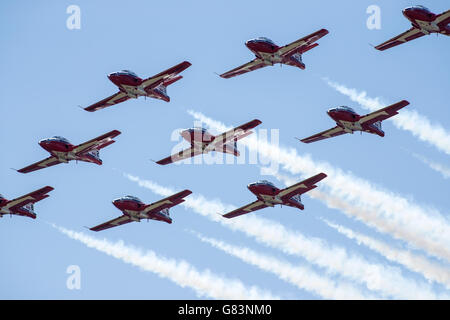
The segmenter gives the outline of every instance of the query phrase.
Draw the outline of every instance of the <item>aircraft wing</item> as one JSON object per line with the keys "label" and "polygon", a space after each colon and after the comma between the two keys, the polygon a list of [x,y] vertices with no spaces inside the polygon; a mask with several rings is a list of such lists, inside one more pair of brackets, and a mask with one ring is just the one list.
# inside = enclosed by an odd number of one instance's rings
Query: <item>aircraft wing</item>
{"label": "aircraft wing", "polygon": [[265,203],[259,200],[258,200],[253,202],[235,210],[223,215],[223,217],[228,218],[232,218],[255,211],[268,207]]}
{"label": "aircraft wing", "polygon": [[[53,190],[55,189],[49,186],[47,186],[42,188],[25,195],[15,199],[8,201],[5,207],[12,211],[13,212],[22,207],[30,203],[35,203],[39,201],[48,197],[48,193]],[[30,217],[34,218],[34,216],[30,215]]]}
{"label": "aircraft wing", "polygon": [[161,83],[165,83],[167,85],[174,82],[173,80],[177,80],[181,79],[181,76],[176,75],[180,73],[192,65],[187,61],[185,61],[181,63],[158,74],[143,81],[142,85],[145,89],[150,88],[154,88],[161,84]]}
{"label": "aircraft wing", "polygon": [[17,171],[21,173],[27,173],[41,169],[62,163],[56,157],[52,156],[50,156],[50,157],[32,164],[28,166],[18,170]]}
{"label": "aircraft wing", "polygon": [[195,156],[203,153],[202,149],[198,148],[194,148],[192,147],[183,150],[177,153],[165,158],[158,161],[156,163],[161,165],[165,165],[182,160],[193,157]]}
{"label": "aircraft wing", "polygon": [[279,197],[283,200],[289,199],[294,196],[296,195],[300,195],[313,189],[317,187],[315,184],[328,176],[324,173],[320,173],[318,174],[284,189],[280,190],[278,194]]}
{"label": "aircraft wing", "polygon": [[126,215],[123,215],[121,216],[94,227],[90,228],[90,230],[95,231],[99,231],[122,225],[130,222],[133,221],[130,217]]}
{"label": "aircraft wing", "polygon": [[131,98],[125,93],[120,91],[104,99],[85,108],[83,109],[90,112],[92,112],[111,106],[125,101]]}
{"label": "aircraft wing", "polygon": [[450,10],[448,10],[437,16],[435,21],[437,25],[441,27],[441,28],[450,24]]}
{"label": "aircraft wing", "polygon": [[314,44],[317,40],[329,33],[327,29],[321,29],[309,35],[291,43],[280,48],[279,47],[278,53],[282,56],[289,56],[297,52],[302,53],[310,49],[314,46],[314,48],[318,44]]}
{"label": "aircraft wing", "polygon": [[412,27],[412,28],[405,32],[381,44],[375,47],[375,49],[382,51],[415,39],[416,39],[425,35],[421,30],[414,27]]}
{"label": "aircraft wing", "polygon": [[360,118],[360,123],[372,124],[378,121],[382,121],[387,119],[397,114],[398,114],[398,110],[408,105],[409,105],[409,101],[403,100],[401,101],[391,105],[384,108],[368,114]]}
{"label": "aircraft wing", "polygon": [[266,66],[267,66],[261,59],[257,58],[249,62],[231,70],[220,75],[220,77],[225,78],[229,78],[233,77],[252,71],[262,68]]}
{"label": "aircraft wing", "polygon": [[205,148],[205,152],[213,151],[216,147],[221,146],[230,141],[236,141],[241,139],[247,136],[253,132],[249,131],[262,123],[259,119],[255,119],[251,121],[239,126],[234,128],[215,137],[213,141]]}
{"label": "aircraft wing", "polygon": [[314,142],[325,139],[338,136],[346,133],[344,129],[340,126],[336,126],[332,128],[319,133],[314,135],[300,140],[301,142],[308,143]]}
{"label": "aircraft wing", "polygon": [[98,137],[81,144],[77,146],[72,150],[75,154],[79,155],[79,154],[88,152],[94,149],[99,150],[115,142],[113,139],[115,137],[122,133],[118,130],[114,130],[109,132]]}
{"label": "aircraft wing", "polygon": [[143,212],[147,213],[158,212],[166,208],[169,208],[177,205],[185,201],[184,198],[192,193],[191,191],[187,189],[170,196],[153,203],[145,206],[143,210]]}

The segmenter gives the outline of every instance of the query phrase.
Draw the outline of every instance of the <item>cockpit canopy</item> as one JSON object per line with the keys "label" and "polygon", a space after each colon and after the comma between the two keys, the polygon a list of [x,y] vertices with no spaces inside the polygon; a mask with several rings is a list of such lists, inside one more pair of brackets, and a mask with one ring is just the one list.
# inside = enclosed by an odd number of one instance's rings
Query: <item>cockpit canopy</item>
{"label": "cockpit canopy", "polygon": [[260,37],[253,39],[252,39],[248,41],[253,41],[264,42],[268,43],[274,46],[276,45],[271,39],[264,37]]}
{"label": "cockpit canopy", "polygon": [[54,136],[51,138],[47,140],[54,140],[62,142],[68,144],[70,144],[70,142],[65,138],[61,136]]}
{"label": "cockpit canopy", "polygon": [[137,78],[138,77],[137,74],[136,75],[133,71],[127,70],[120,70],[122,71],[117,72],[117,74],[121,74],[130,75]]}
{"label": "cockpit canopy", "polygon": [[0,195],[0,199],[5,199],[3,195],[1,193]]}
{"label": "cockpit canopy", "polygon": [[328,111],[344,111],[349,112],[355,114],[357,113],[351,108],[347,106],[338,106],[340,107],[333,108]]}
{"label": "cockpit canopy", "polygon": [[128,200],[137,202],[142,203],[142,201],[138,198],[134,196],[128,195],[125,196],[118,199],[121,200]]}
{"label": "cockpit canopy", "polygon": [[423,10],[429,12],[431,11],[427,8],[421,5],[415,5],[410,7],[410,8],[414,9],[418,9]]}
{"label": "cockpit canopy", "polygon": [[262,180],[255,182],[249,185],[268,185],[274,188],[276,188],[276,187],[272,182],[265,180]]}
{"label": "cockpit canopy", "polygon": [[201,131],[202,133],[206,133],[207,131],[208,130],[202,127],[195,127],[188,129],[188,130],[192,132],[195,131]]}

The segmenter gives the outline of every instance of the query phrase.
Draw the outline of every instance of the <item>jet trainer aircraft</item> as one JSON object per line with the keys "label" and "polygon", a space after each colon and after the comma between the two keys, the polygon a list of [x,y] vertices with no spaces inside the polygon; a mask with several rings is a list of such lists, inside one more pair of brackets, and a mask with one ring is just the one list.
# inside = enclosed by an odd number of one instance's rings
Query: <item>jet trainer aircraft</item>
{"label": "jet trainer aircraft", "polygon": [[423,6],[418,5],[406,8],[402,11],[403,15],[412,23],[412,28],[405,32],[375,47],[378,50],[382,51],[393,47],[429,34],[434,33],[450,36],[450,9],[440,14],[435,14],[431,12]]}
{"label": "jet trainer aircraft", "polygon": [[119,92],[92,105],[84,108],[87,111],[93,112],[105,108],[125,101],[131,98],[137,98],[141,96],[149,97],[162,100],[169,102],[170,98],[167,94],[166,87],[182,78],[179,73],[191,66],[191,63],[185,61],[148,79],[142,79],[133,72],[128,70],[124,70],[112,73],[108,75],[109,80],[113,82],[119,89]]}
{"label": "jet trainer aircraft", "polygon": [[329,109],[326,113],[336,122],[337,126],[304,139],[299,140],[305,143],[309,143],[337,136],[347,133],[352,133],[356,131],[366,132],[378,135],[384,137],[385,134],[381,127],[381,122],[399,113],[396,112],[410,103],[404,99],[402,101],[363,116],[358,115],[353,109],[345,106]]}
{"label": "jet trainer aircraft", "polygon": [[112,131],[107,133],[89,141],[78,145],[73,145],[65,138],[57,136],[39,141],[40,146],[51,154],[51,156],[45,159],[28,166],[17,171],[21,173],[27,173],[62,163],[67,163],[71,160],[89,162],[101,165],[102,161],[99,157],[99,150],[115,142],[113,138],[120,134],[121,132],[117,130]]}
{"label": "jet trainer aircraft", "polygon": [[272,66],[277,63],[289,65],[305,70],[305,65],[302,60],[302,54],[318,45],[316,41],[329,33],[325,28],[318,31],[289,44],[281,47],[277,46],[272,40],[264,37],[249,40],[244,44],[256,55],[255,59],[241,66],[220,75],[223,78],[229,78],[268,66]]}
{"label": "jet trainer aircraft", "polygon": [[7,200],[0,194],[0,218],[5,214],[25,216],[35,219],[37,214],[34,211],[34,203],[35,203],[49,197],[48,192],[55,190],[51,187],[48,186],[32,192],[21,197],[11,200]]}
{"label": "jet trainer aircraft", "polygon": [[222,216],[226,218],[231,218],[268,207],[273,207],[278,204],[284,205],[304,210],[304,206],[301,201],[301,194],[305,193],[317,187],[315,184],[328,176],[324,173],[320,173],[316,175],[287,188],[283,189],[279,189],[273,184],[265,180],[249,184],[247,187],[259,199],[255,201]]}
{"label": "jet trainer aircraft", "polygon": [[113,203],[118,209],[122,211],[124,215],[89,229],[93,231],[99,231],[125,224],[133,221],[140,222],[141,219],[149,219],[161,221],[171,224],[172,220],[169,214],[169,208],[177,205],[185,201],[184,198],[192,193],[190,190],[185,190],[151,204],[144,204],[139,198],[132,196],[126,196],[114,200]]}
{"label": "jet trainer aircraft", "polygon": [[231,154],[235,156],[241,155],[237,149],[237,141],[253,133],[250,130],[262,123],[260,120],[255,119],[251,121],[217,136],[212,135],[205,128],[192,128],[184,130],[179,134],[192,145],[191,147],[156,162],[161,165],[165,165],[201,154],[213,151]]}

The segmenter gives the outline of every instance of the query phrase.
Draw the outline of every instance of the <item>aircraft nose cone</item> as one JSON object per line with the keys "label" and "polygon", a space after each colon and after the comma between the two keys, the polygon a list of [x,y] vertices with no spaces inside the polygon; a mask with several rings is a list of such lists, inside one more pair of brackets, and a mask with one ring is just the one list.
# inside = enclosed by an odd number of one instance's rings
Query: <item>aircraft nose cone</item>
{"label": "aircraft nose cone", "polygon": [[254,43],[254,40],[247,40],[245,43],[246,46],[250,48]]}
{"label": "aircraft nose cone", "polygon": [[117,77],[117,73],[115,72],[111,73],[106,76],[111,80],[115,79]]}

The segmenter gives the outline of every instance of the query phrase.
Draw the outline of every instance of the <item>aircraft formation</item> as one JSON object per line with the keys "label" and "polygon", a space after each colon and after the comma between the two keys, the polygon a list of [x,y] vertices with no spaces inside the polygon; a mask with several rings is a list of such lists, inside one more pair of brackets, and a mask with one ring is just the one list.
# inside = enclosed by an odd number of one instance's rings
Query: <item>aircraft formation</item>
{"label": "aircraft formation", "polygon": [[[167,94],[167,86],[183,78],[179,74],[191,66],[187,60],[147,79],[141,78],[128,69],[108,74],[108,79],[118,87],[118,92],[85,108],[90,113],[142,96],[170,102],[170,98]],[[256,56],[252,61],[224,73],[219,76],[226,79],[276,64],[285,64],[305,70],[306,66],[301,58],[304,53],[318,46],[317,41],[329,33],[327,29],[321,29],[309,35],[284,46],[280,47],[268,38],[262,37],[249,40],[244,44]],[[251,130],[262,123],[259,119],[255,119],[216,136],[211,134],[205,128],[192,128],[181,131],[180,135],[191,144],[191,147],[155,162],[161,166],[214,151],[239,156],[237,141],[253,134]],[[102,166],[102,161],[99,156],[99,151],[115,142],[114,138],[121,134],[117,129],[78,145],[73,145],[65,138],[58,136],[40,140],[39,145],[51,155],[46,158],[16,171],[24,174],[74,160],[94,163]],[[399,110],[407,106],[410,102],[404,100],[365,115],[360,115],[346,105],[330,109],[326,112],[336,123],[335,127],[299,140],[305,144],[357,131],[375,134],[381,137],[386,136],[381,126],[381,122],[398,114]],[[270,182],[265,180],[249,184],[247,188],[258,198],[254,201],[222,216],[229,219],[268,207],[283,205],[305,210],[300,196],[318,186],[316,184],[328,176],[324,173],[319,173],[311,177],[281,190]],[[122,212],[121,216],[91,228],[92,231],[99,231],[122,225],[130,222],[148,219],[172,223],[169,209],[183,202],[192,192],[187,189],[150,204],[146,204],[136,197],[129,195],[113,200],[113,205]],[[423,6],[413,6],[403,9],[403,15],[413,24],[409,30],[375,47],[375,49],[382,51],[432,33],[437,33],[450,36],[450,10],[436,15]],[[9,201],[0,194],[0,217],[7,214],[25,216],[35,220],[34,203],[49,197],[48,193],[54,189],[50,185]]]}

